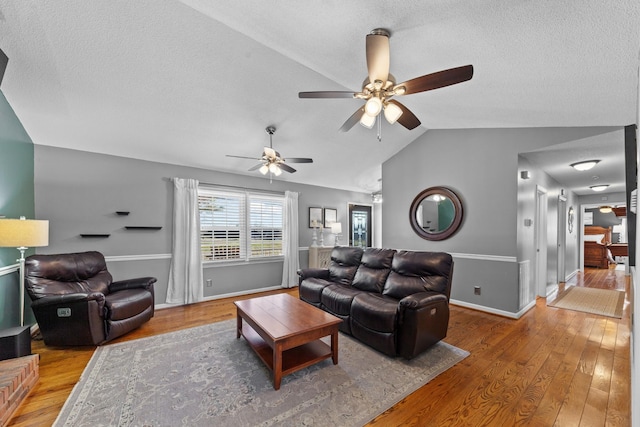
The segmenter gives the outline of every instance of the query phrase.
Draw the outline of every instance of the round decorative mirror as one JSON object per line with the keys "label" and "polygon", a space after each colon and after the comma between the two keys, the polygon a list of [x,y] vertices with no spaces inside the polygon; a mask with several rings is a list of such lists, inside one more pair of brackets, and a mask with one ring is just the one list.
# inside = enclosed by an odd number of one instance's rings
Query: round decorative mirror
{"label": "round decorative mirror", "polygon": [[463,207],[461,201],[453,191],[445,187],[430,187],[418,194],[412,202],[409,215],[410,223],[415,232],[421,237],[427,240],[437,241],[446,239],[452,235],[457,231],[461,224],[463,216]]}

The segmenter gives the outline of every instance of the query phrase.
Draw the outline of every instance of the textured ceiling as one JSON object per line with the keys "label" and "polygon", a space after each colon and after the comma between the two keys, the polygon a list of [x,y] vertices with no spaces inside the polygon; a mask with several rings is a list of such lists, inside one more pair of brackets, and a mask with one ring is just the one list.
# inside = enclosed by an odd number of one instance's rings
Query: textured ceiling
{"label": "textured ceiling", "polygon": [[[362,191],[378,190],[382,162],[430,129],[540,127],[622,126],[636,122],[640,17],[638,0],[535,1],[513,0],[474,2],[431,0],[394,2],[363,0],[350,1],[326,0],[321,2],[237,0],[131,1],[66,0],[62,1],[0,0],[0,46],[10,59],[1,89],[35,143],[246,174],[253,161],[227,158],[224,154],[259,156],[269,139],[264,127],[275,124],[274,147],[285,157],[314,157],[314,165],[296,165],[298,172],[277,179]],[[358,90],[366,75],[365,34],[380,26],[391,31],[391,71],[399,82],[451,67],[473,64],[475,72],[471,82],[404,97],[401,101],[417,115],[423,125],[412,131],[383,122],[381,143],[376,140],[375,131],[356,126],[346,134],[337,130],[362,102],[348,99],[318,100],[298,99],[298,91],[327,90]]]}

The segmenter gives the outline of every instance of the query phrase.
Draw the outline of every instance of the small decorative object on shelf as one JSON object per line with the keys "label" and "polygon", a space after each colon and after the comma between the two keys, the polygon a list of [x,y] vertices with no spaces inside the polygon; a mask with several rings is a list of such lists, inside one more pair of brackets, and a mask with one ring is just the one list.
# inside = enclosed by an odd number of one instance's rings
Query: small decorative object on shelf
{"label": "small decorative object on shelf", "polygon": [[107,238],[111,235],[110,234],[92,233],[83,233],[79,235],[83,238]]}
{"label": "small decorative object on shelf", "polygon": [[132,230],[158,230],[162,229],[162,226],[125,226],[125,229]]}
{"label": "small decorative object on shelf", "polygon": [[129,215],[130,212],[128,211],[116,211],[116,214],[120,216],[125,216]]}

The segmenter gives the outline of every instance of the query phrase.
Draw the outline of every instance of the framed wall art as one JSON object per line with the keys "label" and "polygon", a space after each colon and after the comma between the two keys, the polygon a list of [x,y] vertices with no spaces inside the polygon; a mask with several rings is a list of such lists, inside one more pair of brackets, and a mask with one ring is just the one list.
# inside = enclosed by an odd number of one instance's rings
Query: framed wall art
{"label": "framed wall art", "polygon": [[319,207],[309,207],[309,228],[317,228],[322,227],[324,222],[323,219],[323,209]]}
{"label": "framed wall art", "polygon": [[330,228],[333,223],[337,222],[337,209],[328,208],[324,208],[324,228]]}

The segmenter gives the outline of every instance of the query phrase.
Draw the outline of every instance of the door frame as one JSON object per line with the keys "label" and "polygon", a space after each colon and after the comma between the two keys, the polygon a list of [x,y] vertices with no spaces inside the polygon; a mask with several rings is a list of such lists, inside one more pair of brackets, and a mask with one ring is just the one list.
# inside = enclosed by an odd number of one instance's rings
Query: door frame
{"label": "door frame", "polygon": [[567,198],[562,195],[558,195],[558,214],[557,237],[558,258],[557,263],[557,280],[558,284],[566,282],[566,246],[567,212]]}
{"label": "door frame", "polygon": [[535,278],[537,296],[545,298],[547,297],[547,231],[548,201],[548,192],[546,188],[536,184],[536,195],[535,199],[536,205],[534,223],[535,236],[534,240],[535,258]]}

